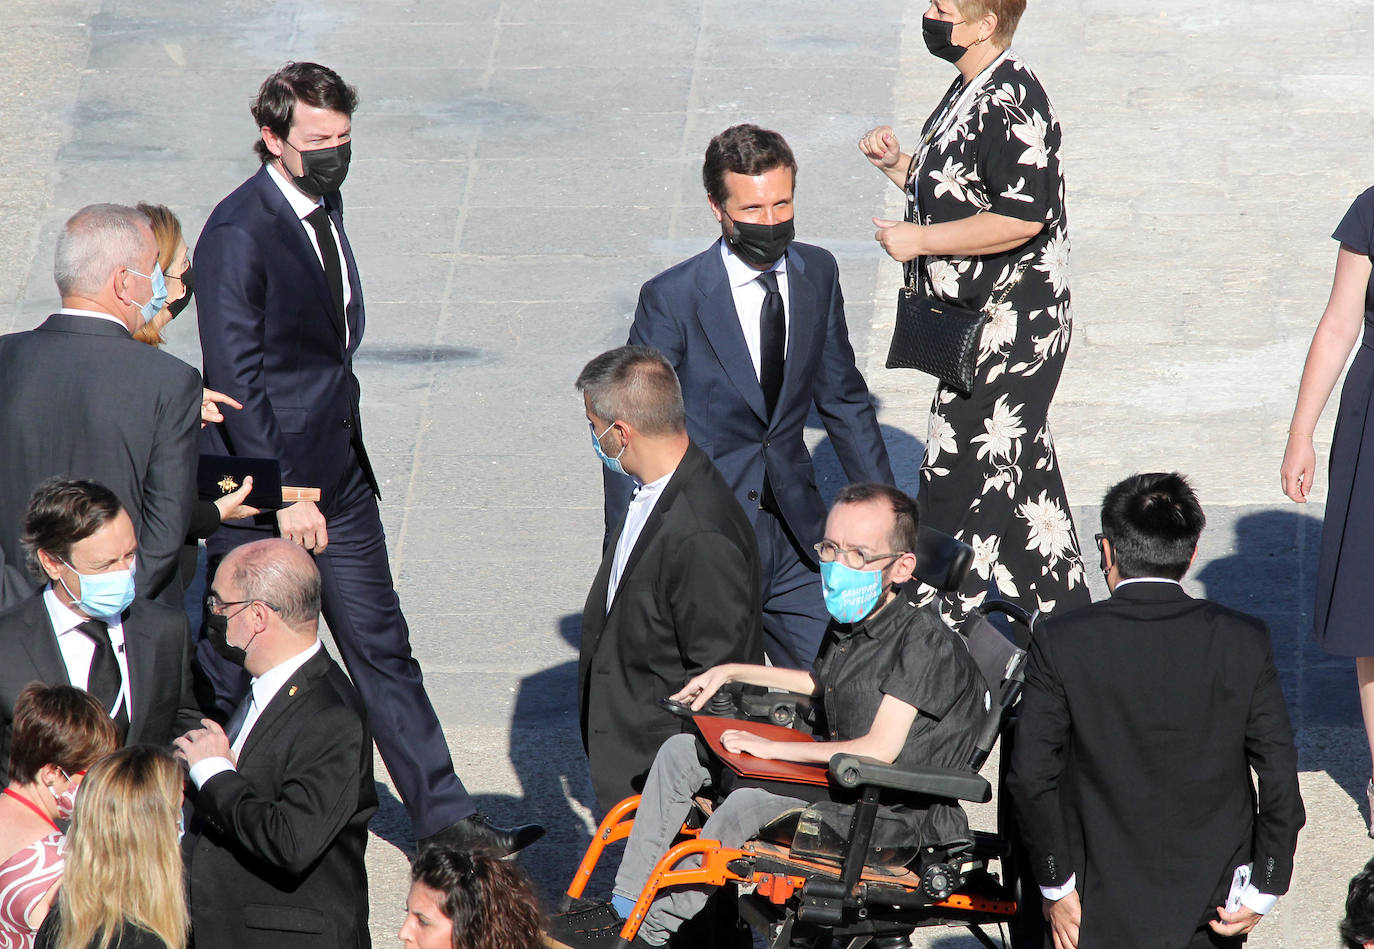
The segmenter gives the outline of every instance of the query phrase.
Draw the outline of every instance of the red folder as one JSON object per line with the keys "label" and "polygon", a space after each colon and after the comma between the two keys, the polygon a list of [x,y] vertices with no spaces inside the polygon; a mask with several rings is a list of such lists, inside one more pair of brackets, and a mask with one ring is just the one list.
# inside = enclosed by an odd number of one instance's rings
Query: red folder
{"label": "red folder", "polygon": [[724,731],[732,729],[747,731],[759,737],[776,741],[807,742],[816,740],[810,736],[794,729],[771,724],[701,715],[692,717],[695,725],[714,753],[734,772],[744,777],[818,786],[828,786],[828,765],[824,763],[803,763],[762,758],[727,751],[721,743],[721,736]]}

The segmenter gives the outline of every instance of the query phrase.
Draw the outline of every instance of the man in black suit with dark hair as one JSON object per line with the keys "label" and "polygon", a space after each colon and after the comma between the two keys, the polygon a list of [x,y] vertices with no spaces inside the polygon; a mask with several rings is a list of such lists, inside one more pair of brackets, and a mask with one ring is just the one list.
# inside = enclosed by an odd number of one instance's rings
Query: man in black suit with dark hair
{"label": "man in black suit with dark hair", "polygon": [[188,874],[194,940],[199,949],[246,949],[257,946],[370,947],[365,851],[368,823],[377,806],[370,738],[361,701],[351,682],[324,649],[318,637],[321,592],[320,575],[308,554],[287,540],[269,539],[236,548],[221,562],[207,599],[212,639],[220,653],[241,664],[253,677],[253,685],[223,730],[210,719],[175,741],[196,788]]}
{"label": "man in black suit with dark hair", "polygon": [[660,707],[657,701],[675,693],[692,677],[724,662],[763,662],[758,553],[752,529],[720,473],[687,435],[681,391],[674,371],[662,354],[648,347],[628,346],[606,352],[587,363],[575,383],[583,397],[594,449],[608,469],[632,478],[639,485],[624,517],[613,531],[584,607],[579,668],[580,723],[598,801],[604,810],[637,791],[634,782],[648,770],[662,741],[682,731],[686,722]]}
{"label": "man in black suit with dark hair", "polygon": [[[765,647],[775,665],[810,670],[828,624],[813,545],[821,539],[826,513],[804,437],[807,418],[814,405],[849,482],[894,482],[873,402],[849,341],[836,260],[822,248],[794,242],[793,203],[797,163],[781,134],[743,123],[714,136],[706,149],[702,173],[708,203],[723,236],[708,249],[652,278],[642,287],[628,343],[658,348],[677,372],[685,400],[687,434],[718,468],[756,533],[760,553]],[[606,476],[606,521],[608,533],[625,513],[632,485],[628,479]]]}
{"label": "man in black suit with dark hair", "polygon": [[14,705],[19,693],[32,681],[71,685],[88,690],[109,710],[127,744],[170,745],[175,737],[201,720],[191,685],[188,626],[184,611],[134,597],[132,567],[137,547],[131,519],[111,491],[94,482],[55,478],[40,483],[26,511],[21,538],[34,574],[49,579],[45,588],[0,615],[0,784],[7,776]]}
{"label": "man in black suit with dark hair", "polygon": [[[502,830],[485,820],[454,772],[447,741],[411,651],[409,629],[395,592],[378,505],[379,487],[362,438],[358,384],[352,365],[366,326],[358,268],[344,229],[340,188],[348,171],[356,92],[332,70],[314,63],[288,63],[264,81],[251,111],[260,131],[255,147],[263,167],[214,208],[197,244],[197,304],[205,374],[211,385],[243,405],[204,432],[206,453],[278,459],[285,483],[321,489],[320,502],[298,501],[253,522],[227,522],[206,544],[212,567],[233,547],[277,534],[314,554],[323,582],[323,615],[367,709],[370,727],[421,844],[436,842],[509,854],[535,841],[544,831],[535,824]],[[233,706],[245,687],[241,671],[223,663],[202,643],[197,655],[222,712]]]}
{"label": "man in black suit with dark hair", "polygon": [[0,571],[0,606],[9,606],[31,594],[40,584],[24,570],[26,557],[19,540],[25,509],[38,482],[56,475],[95,480],[113,491],[131,518],[138,541],[137,591],[140,597],[156,597],[171,606],[181,607],[178,561],[194,502],[202,382],[194,369],[172,356],[133,339],[131,334],[162,308],[167,292],[149,219],[135,208],[103,203],[82,208],[67,221],[56,242],[54,273],[63,307],[35,329],[0,337]]}
{"label": "man in black suit with dark hair", "polygon": [[[1296,749],[1264,622],[1185,593],[1179,582],[1193,560],[1206,517],[1187,481],[1176,473],[1134,475],[1112,488],[1104,498],[1098,542],[1111,599],[1045,621],[1032,646],[1008,779],[1057,949],[1237,946],[1288,888],[1299,829],[1306,819],[1296,776]],[[1250,781],[1252,767],[1259,778],[1258,792]]]}

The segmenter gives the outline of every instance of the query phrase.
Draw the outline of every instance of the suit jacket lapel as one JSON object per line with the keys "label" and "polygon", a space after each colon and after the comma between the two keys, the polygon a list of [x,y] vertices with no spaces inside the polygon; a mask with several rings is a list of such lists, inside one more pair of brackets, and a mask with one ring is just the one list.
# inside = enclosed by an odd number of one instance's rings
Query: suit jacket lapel
{"label": "suit jacket lapel", "polygon": [[616,548],[625,523],[623,517],[614,536],[607,545],[584,607],[581,654],[584,658],[593,655],[606,625],[607,609],[607,591]]}
{"label": "suit jacket lapel", "polygon": [[725,267],[717,244],[704,254],[698,287],[703,299],[697,312],[698,320],[726,375],[761,421],[767,422],[766,403],[743,332]]}
{"label": "suit jacket lapel", "polygon": [[705,456],[703,452],[691,442],[677,469],[667,483],[649,515],[627,559],[615,599],[609,608],[613,612],[618,602],[626,579],[630,577],[650,543],[661,528],[665,517],[685,485],[691,481]]}
{"label": "suit jacket lapel", "polygon": [[[806,274],[800,255],[790,248],[787,254],[788,324],[783,382],[778,399],[778,405],[791,404],[791,400],[809,389],[812,381],[804,376],[805,359],[800,357],[809,351],[819,320],[819,296],[815,287]],[[811,400],[808,395],[798,401],[808,405]]]}
{"label": "suit jacket lapel", "polygon": [[66,665],[63,659],[54,629],[41,593],[29,598],[23,609],[23,617],[26,630],[22,643],[41,681],[71,685]]}
{"label": "suit jacket lapel", "polygon": [[238,756],[240,763],[250,757],[255,747],[269,736],[281,719],[291,711],[311,688],[312,680],[322,674],[327,668],[328,657],[321,645],[321,650],[313,656],[282,685],[264,709],[260,711]]}
{"label": "suit jacket lapel", "polygon": [[274,213],[279,234],[286,247],[308,273],[315,292],[323,303],[323,313],[329,316],[328,323],[336,333],[341,333],[337,320],[334,316],[334,301],[320,260],[304,229],[310,226],[299,218],[264,166],[259,172],[260,188],[264,203]]}
{"label": "suit jacket lapel", "polygon": [[128,711],[130,723],[128,741],[134,743],[141,733],[141,727],[146,717],[152,688],[151,678],[155,662],[155,636],[147,627],[147,619],[138,608],[137,601],[121,617],[129,682],[130,701],[131,707]]}

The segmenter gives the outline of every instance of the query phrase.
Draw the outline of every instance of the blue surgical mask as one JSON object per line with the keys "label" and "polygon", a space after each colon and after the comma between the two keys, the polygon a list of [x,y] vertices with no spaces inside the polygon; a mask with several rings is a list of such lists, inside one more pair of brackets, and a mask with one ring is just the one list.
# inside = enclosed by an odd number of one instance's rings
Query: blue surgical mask
{"label": "blue surgical mask", "polygon": [[838,562],[822,562],[820,568],[825,604],[828,611],[835,620],[842,623],[854,623],[869,615],[878,604],[883,588],[882,571],[856,570]]}
{"label": "blue surgical mask", "polygon": [[81,596],[77,597],[60,577],[59,582],[83,612],[93,617],[120,615],[132,602],[135,596],[134,569],[132,565],[128,569],[90,575],[82,574],[65,561],[61,561],[76,572],[81,582]]}
{"label": "blue surgical mask", "polygon": [[129,272],[139,276],[147,277],[150,281],[153,293],[152,299],[141,306],[141,312],[145,322],[152,320],[162,309],[166,303],[168,295],[168,290],[164,274],[160,262],[155,264],[151,274],[143,274],[130,268]]}
{"label": "blue surgical mask", "polygon": [[627,474],[622,465],[620,459],[626,449],[623,443],[619,453],[613,458],[607,455],[602,448],[600,443],[602,438],[612,430],[614,423],[598,436],[593,425],[589,421],[589,428],[591,432],[596,453],[606,467],[613,472],[623,475]]}

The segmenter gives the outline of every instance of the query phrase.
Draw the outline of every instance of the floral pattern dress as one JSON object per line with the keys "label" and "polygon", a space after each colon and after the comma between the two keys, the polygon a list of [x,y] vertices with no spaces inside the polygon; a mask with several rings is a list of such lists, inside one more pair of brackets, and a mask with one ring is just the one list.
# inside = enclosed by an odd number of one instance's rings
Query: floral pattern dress
{"label": "floral pattern dress", "polygon": [[959,629],[995,582],[999,594],[1033,610],[1058,611],[1090,603],[1082,558],[1047,419],[1069,346],[1071,327],[1065,187],[1059,156],[1061,126],[1036,75],[1009,50],[969,89],[959,76],[925,125],[908,184],[909,218],[930,225],[988,212],[1045,224],[1032,240],[1005,253],[965,257],[922,256],[917,266],[927,292],[966,308],[990,312],[981,334],[975,386],[968,398],[941,383],[933,399],[919,498],[922,521],[973,546],[975,562],[963,587],[940,604],[946,620]]}

